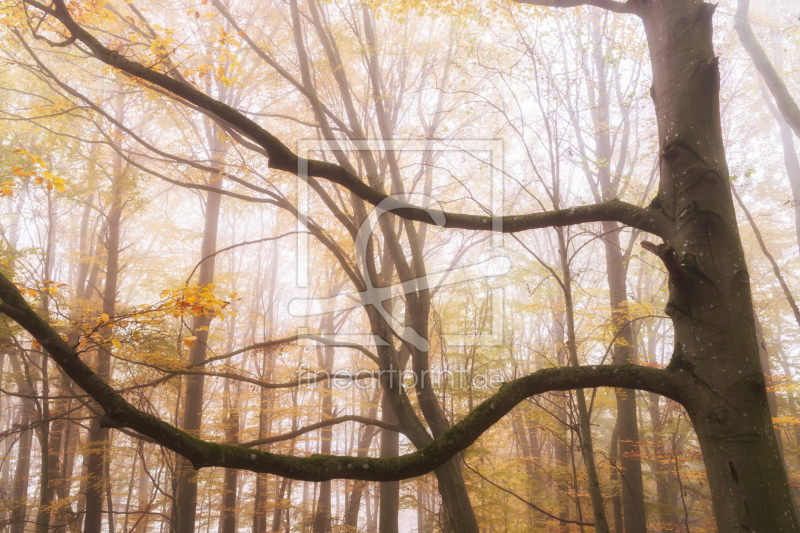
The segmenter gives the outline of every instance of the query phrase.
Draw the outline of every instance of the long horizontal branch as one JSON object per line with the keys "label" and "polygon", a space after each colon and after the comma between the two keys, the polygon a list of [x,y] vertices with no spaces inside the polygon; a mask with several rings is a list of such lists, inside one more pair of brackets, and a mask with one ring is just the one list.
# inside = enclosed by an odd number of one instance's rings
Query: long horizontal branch
{"label": "long horizontal branch", "polygon": [[250,448],[261,445],[274,443],[292,439],[309,432],[319,429],[351,421],[373,426],[392,431],[399,432],[400,430],[398,425],[370,418],[352,415],[347,415],[319,422],[288,433],[276,436],[259,439],[239,444],[237,445],[244,448]]}
{"label": "long horizontal branch", "polygon": [[356,374],[331,373],[325,372],[315,373],[291,382],[269,383],[232,374],[199,371],[195,370],[213,362],[228,359],[236,355],[253,350],[278,346],[301,340],[311,340],[327,346],[353,349],[359,351],[375,363],[380,364],[377,356],[360,344],[347,342],[341,342],[311,334],[297,334],[290,336],[257,343],[227,353],[214,356],[193,364],[181,370],[167,370],[151,364],[136,362],[167,374],[159,378],[122,389],[117,392],[127,392],[137,389],[153,387],[179,375],[195,374],[216,377],[226,377],[248,382],[267,389],[292,388],[304,384],[312,384],[329,379],[348,379],[357,380],[377,377],[378,373],[363,371]]}
{"label": "long horizontal branch", "polygon": [[0,312],[11,318],[35,338],[59,367],[103,408],[105,414],[100,421],[104,427],[128,428],[187,458],[195,468],[214,466],[272,474],[299,480],[318,481],[340,478],[374,481],[394,481],[423,475],[442,465],[462,450],[469,446],[525,398],[551,391],[582,388],[611,387],[647,390],[670,398],[680,403],[689,403],[693,382],[689,376],[669,370],[633,365],[606,365],[587,367],[562,367],[542,370],[504,384],[494,395],[479,405],[462,420],[414,453],[392,458],[367,458],[320,455],[300,457],[269,453],[201,440],[135,407],[92,371],[79,357],[74,347],[33,310],[13,283],[0,273]]}
{"label": "long horizontal branch", "polygon": [[293,388],[303,385],[308,385],[330,380],[339,380],[358,381],[364,379],[375,379],[379,378],[379,372],[367,371],[361,371],[355,374],[346,372],[328,372],[309,373],[305,376],[292,381],[272,383],[240,375],[234,372],[221,372],[189,369],[181,370],[168,370],[151,365],[145,365],[158,371],[166,373],[164,377],[124,389],[126,392],[131,390],[152,387],[179,375],[200,375],[208,377],[225,378],[251,384],[261,388],[270,390],[277,389]]}
{"label": "long horizontal branch", "polygon": [[631,0],[620,2],[612,0],[514,0],[515,2],[538,6],[560,8],[572,8],[587,5],[602,8],[617,13],[634,13],[636,12]]}
{"label": "long horizontal branch", "polygon": [[[376,206],[387,199],[387,195],[372,188],[342,166],[329,162],[300,158],[279,139],[241,112],[219,101],[188,84],[138,63],[107,47],[72,19],[63,0],[55,0],[51,8],[35,0],[27,0],[28,4],[58,19],[76,39],[88,47],[100,61],[161,88],[227,122],[264,149],[269,160],[268,167],[298,175],[302,167],[306,176],[321,178],[344,187],[361,199]],[[558,211],[498,217],[502,220],[502,231],[508,233],[532,229],[600,221],[616,221],[665,238],[670,222],[664,214],[654,209],[643,208],[619,201],[610,201],[598,205],[582,206]],[[420,208],[393,198],[393,212],[404,219],[430,223],[444,215],[444,227],[477,230],[496,231],[495,217],[444,212]],[[626,4],[602,0],[594,0],[603,7],[617,10]]]}

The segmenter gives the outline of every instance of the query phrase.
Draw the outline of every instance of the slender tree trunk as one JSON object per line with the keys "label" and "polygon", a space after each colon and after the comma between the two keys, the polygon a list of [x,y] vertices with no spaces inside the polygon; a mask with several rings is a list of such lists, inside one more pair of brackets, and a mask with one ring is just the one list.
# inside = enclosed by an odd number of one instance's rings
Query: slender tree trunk
{"label": "slender tree trunk", "polygon": [[[233,533],[237,532],[236,506],[238,471],[234,469],[224,469],[224,491],[221,505],[219,533]],[[230,396],[230,379],[224,379],[223,398],[224,410],[227,414],[225,424],[226,440],[228,444],[237,444],[239,440],[239,429],[238,386],[232,401],[227,400]]]}
{"label": "slender tree trunk", "polygon": [[[579,418],[581,445],[582,454],[587,475],[596,533],[608,533],[608,527],[605,515],[603,500],[594,458],[593,443],[590,427],[590,418],[583,389],[576,389],[575,392]],[[571,365],[578,368],[580,364],[578,359],[577,344],[571,286],[572,281],[567,248],[563,228],[557,228],[561,264],[563,289],[567,327],[567,350]]]}
{"label": "slender tree trunk", "polygon": [[[275,499],[276,507],[273,516],[271,532],[276,533],[280,531],[281,519],[283,509],[283,501],[287,488],[287,486],[290,480],[287,478],[283,478]],[[288,505],[287,510],[288,512]]]}
{"label": "slender tree trunk", "polygon": [[610,478],[613,492],[611,497],[612,509],[614,517],[614,529],[615,533],[624,533],[624,525],[622,509],[621,492],[621,487],[619,486],[618,463],[618,451],[619,429],[615,424],[611,437],[609,456],[609,461],[611,468]]}
{"label": "slender tree trunk", "polygon": [[[19,424],[21,431],[17,448],[17,459],[12,487],[12,492],[11,496],[12,506],[9,519],[10,525],[10,533],[23,533],[25,529],[27,512],[27,503],[30,467],[30,459],[33,430],[27,429],[30,424],[30,414],[33,407],[30,401],[22,399],[20,403],[21,414]],[[21,386],[20,392],[25,393],[29,388]],[[12,355],[12,363],[16,356]]]}
{"label": "slender tree trunk", "polygon": [[[178,480],[175,498],[175,533],[193,533],[195,529],[197,498],[197,475],[190,463],[182,458],[177,459]],[[209,191],[206,202],[204,229],[201,247],[200,259],[208,258],[201,262],[198,271],[198,285],[203,286],[213,283],[214,279],[216,244],[221,202],[221,194]],[[191,375],[186,377],[183,429],[188,432],[199,436],[201,429],[204,388],[204,375]],[[192,322],[192,335],[196,337],[190,350],[189,361],[193,365],[205,360],[212,316],[203,315],[194,318]],[[212,132],[207,136],[214,156],[212,163],[218,166],[226,153],[216,135],[218,128],[211,127]],[[210,175],[211,187],[220,188],[219,175]]]}
{"label": "slender tree trunk", "polygon": [[[358,526],[358,519],[361,502],[367,483],[359,480],[354,480],[345,515],[344,523],[346,531],[356,531]],[[356,457],[367,457],[372,442],[377,432],[369,427],[365,427],[358,443],[358,448],[356,452]],[[372,399],[370,408],[368,414],[368,418],[376,418],[378,409],[377,404],[381,396],[380,391],[376,391]]]}
{"label": "slender tree trunk", "polygon": [[[40,496],[36,522],[36,533],[45,533],[49,530],[51,514],[51,505],[54,493],[51,481],[51,476],[54,472],[50,448],[50,411],[49,388],[50,384],[48,372],[49,368],[49,359],[46,353],[42,352],[40,360],[42,391],[39,412],[40,418],[38,432],[41,453],[40,466]],[[47,199],[48,225],[46,251],[43,273],[45,280],[52,280],[52,273],[55,260],[56,230],[56,207],[52,191],[48,191]],[[49,317],[49,306],[50,300],[49,293],[44,292],[42,296],[42,312],[45,317]]]}
{"label": "slender tree trunk", "polygon": [[[591,16],[592,60],[595,67],[597,94],[590,88],[595,145],[596,174],[584,167],[597,202],[608,201],[616,197],[620,189],[622,170],[626,164],[628,131],[623,131],[619,158],[615,170],[612,166],[613,153],[610,108],[611,104],[608,65],[603,45],[603,28],[605,24],[600,10],[594,9]],[[646,533],[647,528],[640,454],[635,391],[618,388],[615,392],[617,408],[617,426],[619,430],[619,468],[622,479],[622,499],[625,529],[625,533]],[[613,333],[619,338],[613,349],[613,360],[616,365],[636,362],[636,356],[630,327],[627,323],[629,319],[627,300],[626,261],[620,242],[620,225],[615,222],[602,222]]]}
{"label": "slender tree trunk", "polygon": [[[266,322],[265,327],[268,339],[272,337],[275,331],[274,324],[275,320],[274,311],[277,305],[276,299],[277,277],[279,265],[279,251],[278,240],[272,242],[270,257],[269,277],[267,285],[268,295],[265,312]],[[267,486],[268,476],[264,474],[256,474],[256,492],[254,500],[253,533],[267,533]],[[273,395],[269,389],[261,387],[259,399],[259,439],[267,438],[271,426],[270,415],[270,407],[273,401]],[[274,352],[265,349],[261,363],[261,380],[271,381],[274,371]],[[283,497],[282,493],[276,497],[276,509],[273,522],[277,521],[277,529],[273,526],[273,531],[279,531],[280,515],[280,502]],[[261,294],[262,278],[258,276],[255,294]],[[281,483],[281,490],[285,490],[286,484],[284,479]],[[252,328],[253,336],[256,328]],[[254,336],[250,341],[255,342]]]}
{"label": "slender tree trunk", "polygon": [[[325,533],[331,531],[332,526],[331,501],[331,481],[326,481],[319,484],[319,493],[312,528],[312,533]],[[319,389],[321,396],[321,408],[322,420],[333,418],[333,402],[331,380],[325,380]],[[318,351],[319,367],[329,374],[333,372],[334,356],[334,348],[330,346],[319,346]],[[331,453],[332,428],[329,426],[320,430],[320,454],[327,455]],[[323,317],[320,326],[323,331],[333,331],[333,315],[328,314]]]}
{"label": "slender tree trunk", "polygon": [[[123,178],[122,159],[119,153],[115,151],[112,161],[112,199],[105,226],[106,262],[105,283],[103,293],[102,312],[111,319],[114,317],[119,273],[120,236],[123,202]],[[87,445],[87,451],[83,458],[86,468],[86,502],[84,524],[84,533],[101,533],[104,494],[102,483],[105,466],[104,444],[108,438],[108,430],[101,427],[99,418],[95,417],[91,419]],[[107,383],[110,377],[111,354],[106,343],[97,348],[97,375]],[[116,120],[121,121],[124,116],[124,97],[121,91],[116,100]],[[117,131],[117,139],[121,139],[121,131]],[[106,503],[111,512],[112,501]]]}

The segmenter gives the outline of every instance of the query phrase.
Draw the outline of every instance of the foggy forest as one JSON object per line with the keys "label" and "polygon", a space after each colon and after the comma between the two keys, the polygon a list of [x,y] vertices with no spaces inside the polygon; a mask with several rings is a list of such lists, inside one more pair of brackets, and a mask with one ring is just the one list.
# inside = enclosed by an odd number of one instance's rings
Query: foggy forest
{"label": "foggy forest", "polygon": [[0,533],[528,532],[601,533],[799,532],[800,450],[800,308],[800,0],[339,0],[0,0]]}

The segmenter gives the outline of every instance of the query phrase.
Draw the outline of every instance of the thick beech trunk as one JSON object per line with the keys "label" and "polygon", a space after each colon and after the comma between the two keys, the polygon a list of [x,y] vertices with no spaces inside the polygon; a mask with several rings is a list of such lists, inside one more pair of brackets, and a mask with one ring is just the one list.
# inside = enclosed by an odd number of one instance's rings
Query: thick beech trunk
{"label": "thick beech trunk", "polygon": [[729,184],[721,127],[719,101],[719,68],[712,41],[714,5],[695,0],[652,1],[637,3],[643,19],[653,67],[653,85],[651,92],[657,113],[661,151],[659,195],[654,203],[676,224],[665,240],[676,251],[662,250],[661,255],[671,273],[669,301],[666,310],[674,324],[675,349],[669,368],[692,377],[695,385],[685,403],[703,452],[718,531],[798,531],[798,524],[769,411],[764,378],[761,370],[752,309],[750,287]]}

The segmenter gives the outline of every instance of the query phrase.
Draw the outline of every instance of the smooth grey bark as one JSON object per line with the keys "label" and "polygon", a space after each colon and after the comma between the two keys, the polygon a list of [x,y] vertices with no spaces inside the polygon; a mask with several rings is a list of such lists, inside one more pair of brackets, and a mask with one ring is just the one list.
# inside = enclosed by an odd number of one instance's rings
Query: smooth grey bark
{"label": "smooth grey bark", "polygon": [[669,367],[690,375],[697,385],[690,401],[685,404],[702,448],[718,531],[800,531],[772,423],[759,360],[749,281],[730,189],[721,126],[719,100],[719,68],[712,41],[714,5],[694,0],[636,2],[644,24],[653,67],[652,95],[657,113],[660,145],[660,182],[657,202],[663,212],[676,221],[674,228],[664,239],[672,249],[661,255],[670,273],[669,299],[666,310],[674,324],[675,350]]}

